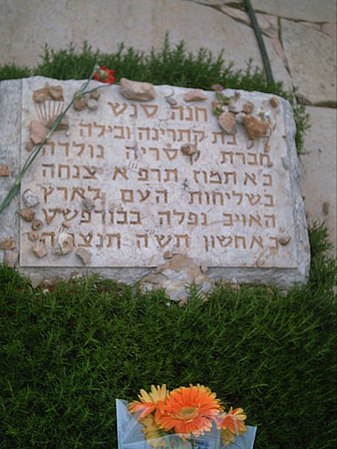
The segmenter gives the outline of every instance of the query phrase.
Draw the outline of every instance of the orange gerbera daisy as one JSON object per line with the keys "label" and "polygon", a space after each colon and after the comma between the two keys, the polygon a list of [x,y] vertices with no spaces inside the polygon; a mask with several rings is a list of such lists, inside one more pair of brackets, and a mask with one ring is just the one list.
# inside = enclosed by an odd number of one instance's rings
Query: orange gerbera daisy
{"label": "orange gerbera daisy", "polygon": [[151,385],[151,392],[149,393],[142,389],[138,397],[141,401],[133,401],[128,405],[128,409],[130,413],[135,413],[140,412],[139,420],[141,420],[160,407],[164,402],[168,394],[165,383],[161,387],[159,386],[155,387],[154,385]]}
{"label": "orange gerbera daisy", "polygon": [[182,434],[186,437],[193,436],[197,437],[204,434],[205,431],[209,431],[212,426],[212,420],[222,411],[219,399],[216,399],[216,394],[206,387],[198,384],[197,386],[190,385],[190,387],[181,387],[171,392],[167,398],[165,403],[161,409],[156,415],[155,420],[165,431],[173,431],[178,434]]}
{"label": "orange gerbera daisy", "polygon": [[225,446],[229,444],[234,442],[236,436],[245,433],[246,429],[244,422],[247,417],[242,408],[237,408],[233,410],[232,406],[227,414],[222,415],[217,418],[217,424],[218,428],[222,429],[221,432],[221,437],[222,441]]}

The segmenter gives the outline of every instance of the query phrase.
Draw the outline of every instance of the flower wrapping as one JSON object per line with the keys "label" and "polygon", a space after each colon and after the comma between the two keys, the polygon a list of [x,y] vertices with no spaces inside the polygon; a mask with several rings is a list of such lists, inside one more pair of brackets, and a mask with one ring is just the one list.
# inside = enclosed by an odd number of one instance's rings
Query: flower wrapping
{"label": "flower wrapping", "polygon": [[128,402],[117,398],[116,403],[117,423],[118,445],[118,449],[225,449],[253,449],[256,432],[256,427],[252,426],[246,426],[246,432],[236,437],[234,442],[228,445],[224,446],[221,440],[221,433],[213,423],[211,430],[200,436],[186,439],[185,435],[177,433],[173,434],[168,434],[159,438],[145,438],[143,427],[135,415],[128,412]]}

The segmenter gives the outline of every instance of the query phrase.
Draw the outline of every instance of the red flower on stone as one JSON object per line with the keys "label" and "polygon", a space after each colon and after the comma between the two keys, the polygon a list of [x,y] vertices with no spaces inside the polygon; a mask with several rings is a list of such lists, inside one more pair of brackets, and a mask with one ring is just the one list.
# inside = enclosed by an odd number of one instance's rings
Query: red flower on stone
{"label": "red flower on stone", "polygon": [[94,73],[93,78],[93,79],[104,83],[111,84],[115,83],[115,71],[107,68],[103,65]]}

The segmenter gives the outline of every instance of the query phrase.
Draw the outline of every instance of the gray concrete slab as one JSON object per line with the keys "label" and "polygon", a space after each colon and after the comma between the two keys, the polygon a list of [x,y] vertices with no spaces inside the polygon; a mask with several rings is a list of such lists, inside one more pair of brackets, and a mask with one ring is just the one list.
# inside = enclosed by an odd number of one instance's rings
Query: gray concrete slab
{"label": "gray concrete slab", "polygon": [[318,31],[300,23],[281,19],[281,26],[282,40],[294,85],[299,88],[298,92],[305,103],[322,105],[336,105],[336,43],[334,39],[320,31]]}
{"label": "gray concrete slab", "polygon": [[[278,19],[276,16],[272,16],[267,14],[261,14],[257,13],[256,16],[260,28],[262,33],[270,37],[274,38],[278,38]],[[247,12],[243,10],[239,9],[226,5],[225,5],[220,8],[224,13],[241,22],[247,25],[251,26],[251,20]]]}
{"label": "gray concrete slab", "polygon": [[336,20],[336,0],[283,0],[279,1],[267,0],[251,0],[252,5],[256,11],[262,12],[281,17],[296,20],[305,20],[315,22],[328,22]]}
{"label": "gray concrete slab", "polygon": [[315,107],[308,107],[308,111],[310,115],[311,128],[308,131],[305,138],[305,148],[306,154],[301,157],[302,175],[302,187],[307,215],[310,223],[316,222],[325,223],[329,232],[330,238],[335,248],[332,254],[336,255],[337,240],[336,229],[336,219],[337,215],[336,206],[336,193],[337,189],[336,180],[336,151],[337,146],[336,135],[336,125],[337,113],[336,109]]}
{"label": "gray concrete slab", "polygon": [[337,36],[337,28],[336,23],[327,23],[322,25],[322,31],[329,36],[331,36],[336,42]]}

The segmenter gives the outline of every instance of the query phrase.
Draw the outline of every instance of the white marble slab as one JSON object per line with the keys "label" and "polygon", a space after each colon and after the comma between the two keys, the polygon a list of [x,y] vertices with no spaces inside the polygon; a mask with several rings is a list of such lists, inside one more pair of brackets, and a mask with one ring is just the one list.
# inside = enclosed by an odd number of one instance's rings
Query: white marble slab
{"label": "white marble slab", "polygon": [[[298,271],[305,277],[308,271],[309,253],[306,224],[299,190],[296,151],[293,139],[295,130],[290,105],[282,99],[276,108],[270,105],[270,94],[241,92],[236,106],[240,109],[247,100],[254,103],[253,115],[263,116],[270,121],[271,135],[250,142],[243,126],[239,125],[234,136],[226,135],[220,128],[212,111],[213,92],[205,92],[207,101],[188,103],[183,98],[188,89],[166,86],[156,86],[156,99],[149,102],[128,101],[120,95],[118,85],[102,88],[97,111],[68,111],[69,131],[56,131],[23,180],[21,192],[30,189],[41,201],[35,209],[37,218],[44,222],[38,238],[47,246],[47,255],[38,259],[31,250],[34,245],[28,238],[31,224],[20,220],[20,264],[24,267],[81,267],[82,263],[75,253],[76,249],[84,248],[91,253],[90,268],[154,267],[164,262],[167,251],[182,253],[209,267],[237,269],[268,269]],[[22,137],[21,164],[28,154],[24,147],[29,138],[29,126],[32,120],[42,120],[54,110],[52,103],[43,110],[32,102],[32,92],[46,85],[63,85],[66,105],[82,83],[77,81],[63,82],[37,77],[23,80]],[[71,235],[75,250],[62,257],[55,252],[61,233]],[[181,147],[188,143],[196,146],[199,153],[189,156],[183,154]],[[174,92],[177,106],[171,106],[164,97]],[[83,203],[84,198],[94,201],[93,210],[87,210]],[[235,92],[227,89],[226,96],[233,96]]]}

